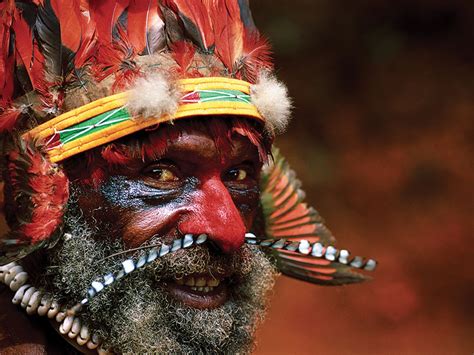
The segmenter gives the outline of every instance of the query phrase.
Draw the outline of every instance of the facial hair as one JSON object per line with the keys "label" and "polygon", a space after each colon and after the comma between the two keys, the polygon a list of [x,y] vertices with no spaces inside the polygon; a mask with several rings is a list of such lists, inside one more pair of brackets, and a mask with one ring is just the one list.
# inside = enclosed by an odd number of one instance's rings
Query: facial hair
{"label": "facial hair", "polygon": [[[177,353],[181,354],[212,353],[249,353],[253,348],[253,337],[257,326],[264,316],[266,305],[266,293],[272,288],[277,274],[272,263],[258,248],[246,245],[242,246],[239,251],[230,255],[223,255],[213,251],[204,244],[167,255],[151,264],[128,275],[96,296],[81,314],[81,320],[103,339],[105,346],[121,353]],[[64,221],[71,236],[62,242],[50,252],[48,259],[52,261],[47,270],[47,286],[55,297],[73,304],[83,298],[92,281],[118,268],[125,257],[111,258],[106,257],[124,249],[119,239],[99,238],[104,229],[87,225],[81,218],[68,215]],[[197,309],[184,305],[170,296],[163,286],[168,280],[195,273],[211,273],[216,270],[232,274],[228,302],[214,309]]]}

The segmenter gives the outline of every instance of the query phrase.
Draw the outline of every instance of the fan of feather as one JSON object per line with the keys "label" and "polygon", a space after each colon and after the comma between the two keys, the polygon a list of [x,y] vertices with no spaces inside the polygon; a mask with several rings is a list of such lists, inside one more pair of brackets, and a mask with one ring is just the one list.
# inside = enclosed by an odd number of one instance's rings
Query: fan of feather
{"label": "fan of feather", "polygon": [[335,240],[331,233],[327,228],[318,212],[304,202],[304,192],[300,189],[301,184],[293,170],[291,170],[287,162],[275,147],[273,151],[274,161],[264,169],[261,181],[261,199],[265,224],[265,238],[257,240],[255,244],[268,247],[268,251],[276,260],[278,269],[285,275],[313,283],[325,285],[338,285],[365,281],[367,277],[354,271],[352,265],[356,268],[372,269],[372,262],[358,257],[350,259],[347,251],[339,251],[332,246]]}

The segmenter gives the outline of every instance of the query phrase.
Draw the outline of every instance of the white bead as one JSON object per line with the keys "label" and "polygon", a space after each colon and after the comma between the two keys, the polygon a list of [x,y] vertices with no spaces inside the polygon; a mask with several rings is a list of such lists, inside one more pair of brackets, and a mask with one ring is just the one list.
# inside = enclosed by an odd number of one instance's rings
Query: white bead
{"label": "white bead", "polygon": [[320,243],[318,242],[313,244],[311,256],[312,255],[316,257],[322,257],[324,254],[324,246]]}
{"label": "white bead", "polygon": [[90,334],[89,330],[87,326],[83,325],[80,330],[80,334],[79,335],[76,339],[77,343],[82,346],[83,345],[85,345],[90,339]]}
{"label": "white bead", "polygon": [[307,255],[311,252],[310,243],[306,240],[301,240],[299,244],[299,245],[298,249],[300,253]]}
{"label": "white bead", "polygon": [[47,315],[48,312],[52,303],[52,300],[50,295],[44,295],[41,300],[40,305],[37,311],[38,315],[43,316]]}
{"label": "white bead", "polygon": [[109,285],[113,283],[114,279],[113,274],[108,274],[104,276],[104,283],[105,285]]}
{"label": "white bead", "polygon": [[65,334],[69,333],[70,329],[71,330],[75,317],[73,316],[66,316],[59,328],[60,333],[64,335]]}
{"label": "white bead", "polygon": [[76,338],[78,335],[80,331],[81,327],[81,323],[80,318],[78,318],[76,317],[73,322],[71,329],[68,334],[68,337],[72,339]]}
{"label": "white bead", "polygon": [[134,266],[133,260],[129,259],[126,260],[122,262],[123,268],[126,274],[127,274],[131,272],[135,269],[135,264]]}
{"label": "white bead", "polygon": [[181,239],[175,239],[173,242],[171,249],[171,252],[174,252],[180,249],[181,249],[182,242]]}
{"label": "white bead", "polygon": [[24,271],[17,274],[10,284],[10,289],[13,291],[17,291],[20,287],[26,283],[28,279],[28,274]]}
{"label": "white bead", "polygon": [[325,258],[330,261],[335,261],[336,257],[337,249],[332,246],[328,246],[325,253]]}
{"label": "white bead", "polygon": [[159,256],[161,257],[169,253],[170,249],[169,245],[163,244],[160,249]]}
{"label": "white bead", "polygon": [[199,245],[203,243],[207,240],[207,235],[205,234],[201,234],[197,237],[196,242],[196,244]]}
{"label": "white bead", "polygon": [[338,261],[343,264],[347,264],[348,263],[348,259],[350,255],[349,251],[344,249],[342,249],[339,254]]}
{"label": "white bead", "polygon": [[25,292],[28,291],[26,290],[32,286],[28,284],[25,285],[21,286],[16,292],[12,300],[12,303],[17,305],[20,304]]}
{"label": "white bead", "polygon": [[377,264],[375,260],[371,259],[369,259],[369,261],[368,259],[364,268],[364,270],[371,271],[372,271],[376,268],[376,264]]}
{"label": "white bead", "polygon": [[194,244],[193,235],[191,234],[187,234],[184,236],[183,243],[183,248],[187,248],[191,246],[192,246],[193,242]]}
{"label": "white bead", "polygon": [[22,267],[18,265],[9,269],[5,274],[4,279],[4,283],[9,286],[17,274],[24,271]]}
{"label": "white bead", "polygon": [[27,314],[31,315],[36,313],[39,305],[41,301],[43,294],[42,292],[37,290],[37,291],[33,293],[29,301],[28,302],[26,309]]}
{"label": "white bead", "polygon": [[0,266],[0,280],[1,282],[5,282],[4,279],[7,272],[13,267],[17,265],[15,262],[13,262],[8,264]]}
{"label": "white bead", "polygon": [[103,291],[104,285],[102,283],[95,281],[93,283],[92,281],[92,286],[95,290],[97,293],[101,291],[102,289]]}
{"label": "white bead", "polygon": [[38,291],[37,290],[35,287],[31,287],[27,289],[22,298],[21,303],[21,307],[26,308],[30,299],[34,292]]}

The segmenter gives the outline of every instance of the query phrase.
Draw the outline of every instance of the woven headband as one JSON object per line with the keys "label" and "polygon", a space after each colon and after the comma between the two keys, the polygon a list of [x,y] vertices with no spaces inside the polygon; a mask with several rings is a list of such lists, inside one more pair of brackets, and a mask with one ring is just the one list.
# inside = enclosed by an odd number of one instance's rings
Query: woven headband
{"label": "woven headband", "polygon": [[158,117],[142,117],[132,114],[127,107],[130,92],[124,92],[102,98],[58,116],[25,133],[21,138],[40,140],[46,144],[47,153],[51,162],[58,162],[75,155],[157,124],[187,117],[209,115],[240,115],[254,119],[264,124],[265,120],[251,98],[251,84],[245,81],[220,77],[207,77],[203,78],[181,79],[177,83],[182,94],[176,112],[162,115]]}

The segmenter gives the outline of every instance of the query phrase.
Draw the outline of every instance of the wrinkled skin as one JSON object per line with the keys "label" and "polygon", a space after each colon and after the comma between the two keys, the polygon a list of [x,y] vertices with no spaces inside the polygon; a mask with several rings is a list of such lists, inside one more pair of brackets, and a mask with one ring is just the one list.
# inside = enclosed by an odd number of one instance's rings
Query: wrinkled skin
{"label": "wrinkled skin", "polygon": [[[210,352],[249,352],[257,321],[263,316],[265,293],[272,285],[275,273],[269,261],[257,250],[243,245],[245,233],[251,230],[259,202],[258,180],[262,164],[257,147],[242,135],[233,134],[232,140],[217,143],[204,126],[175,127],[179,132],[178,136],[169,142],[164,152],[155,159],[136,157],[129,159],[127,163],[113,166],[104,181],[95,187],[74,180],[76,205],[73,209],[79,210],[86,226],[75,229],[92,231],[67,242],[49,257],[54,262],[53,286],[61,297],[81,297],[80,292],[93,278],[120,263],[127,255],[122,255],[109,263],[86,266],[88,259],[98,260],[114,251],[111,244],[126,250],[152,243],[171,243],[173,239],[189,233],[196,235],[204,233],[209,236],[208,242],[202,246],[180,251],[167,257],[120,283],[117,290],[107,291],[91,303],[84,317],[104,338],[108,337],[108,345],[121,350],[136,352],[164,352],[193,353],[197,351]],[[206,291],[194,290],[186,283],[191,279],[206,279],[219,285]],[[133,339],[123,335],[135,328]],[[150,143],[145,149],[152,151],[155,147]],[[72,222],[70,231],[77,236]],[[160,334],[159,342],[154,334]]]}
{"label": "wrinkled skin", "polygon": [[[244,137],[236,135],[227,154],[220,154],[212,138],[197,129],[190,129],[183,133],[177,140],[170,143],[164,156],[156,161],[143,161],[134,158],[127,166],[118,167],[114,172],[114,176],[102,185],[99,191],[84,190],[79,199],[79,206],[89,220],[94,219],[108,222],[119,223],[120,231],[126,246],[131,248],[141,245],[153,236],[158,235],[167,240],[187,233],[196,234],[207,233],[215,245],[225,254],[239,249],[243,243],[245,232],[250,230],[259,200],[258,182],[261,165],[256,148]],[[97,211],[96,206],[107,206]]]}
{"label": "wrinkled skin", "polygon": [[[115,287],[109,288],[93,300],[81,315],[84,322],[105,340],[107,346],[125,353],[245,353],[251,351],[253,336],[258,322],[263,316],[265,308],[265,294],[272,286],[276,274],[273,266],[258,249],[243,245],[245,233],[251,230],[259,202],[258,181],[262,163],[260,151],[247,137],[233,132],[231,140],[217,141],[203,125],[177,125],[173,127],[178,133],[169,143],[164,151],[151,143],[145,148],[149,151],[157,150],[154,159],[134,156],[124,164],[107,165],[107,174],[99,184],[91,184],[69,171],[73,196],[68,214],[65,218],[65,230],[73,235],[47,252],[45,269],[38,272],[37,282],[46,282],[42,286],[62,302],[72,304],[82,298],[91,281],[120,265],[122,260],[137,253],[130,252],[107,260],[107,255],[152,243],[169,243],[175,238],[188,233],[195,235],[204,233],[209,236],[208,243],[168,255],[119,282]],[[221,282],[210,292],[195,291],[182,283],[191,277]]]}

